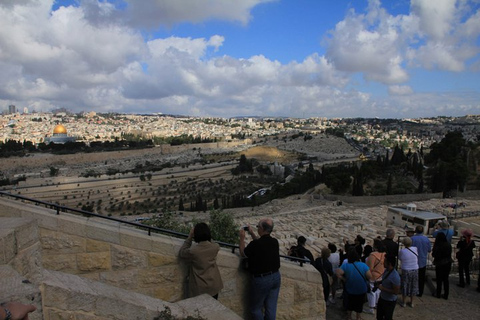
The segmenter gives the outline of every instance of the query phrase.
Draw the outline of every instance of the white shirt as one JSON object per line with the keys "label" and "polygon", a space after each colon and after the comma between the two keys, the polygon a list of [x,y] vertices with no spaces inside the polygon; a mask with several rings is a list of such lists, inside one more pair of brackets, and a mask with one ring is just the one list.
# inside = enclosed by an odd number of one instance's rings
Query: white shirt
{"label": "white shirt", "polygon": [[416,247],[408,247],[410,248],[405,248],[399,251],[398,257],[401,262],[401,269],[404,270],[414,270],[418,269],[418,252]]}
{"label": "white shirt", "polygon": [[328,259],[332,265],[333,269],[333,273],[334,272],[339,268],[340,260],[340,256],[338,252],[334,252],[336,253],[331,253],[331,254]]}

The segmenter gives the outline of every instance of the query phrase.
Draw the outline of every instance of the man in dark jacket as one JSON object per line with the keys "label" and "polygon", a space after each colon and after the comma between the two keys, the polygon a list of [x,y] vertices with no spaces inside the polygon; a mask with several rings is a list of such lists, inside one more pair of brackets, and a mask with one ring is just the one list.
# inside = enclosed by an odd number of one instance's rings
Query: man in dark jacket
{"label": "man in dark jacket", "polygon": [[386,254],[389,255],[393,255],[395,258],[395,262],[398,256],[399,246],[397,242],[396,243],[394,239],[395,237],[395,230],[390,228],[386,230],[386,235],[385,239],[382,242],[384,245],[386,249]]}
{"label": "man in dark jacket", "polygon": [[[257,226],[258,237],[253,231],[252,227],[248,225],[248,232],[253,239],[245,248],[245,230],[241,227],[239,246],[241,255],[248,258],[248,269],[251,275],[251,292],[250,297],[251,301],[250,308],[250,312],[252,319],[257,320],[263,319],[268,320],[274,320],[276,316],[277,302],[281,284],[279,246],[278,240],[274,238],[270,235],[273,230],[273,220],[269,218],[260,220]],[[261,309],[264,308],[264,315]]]}

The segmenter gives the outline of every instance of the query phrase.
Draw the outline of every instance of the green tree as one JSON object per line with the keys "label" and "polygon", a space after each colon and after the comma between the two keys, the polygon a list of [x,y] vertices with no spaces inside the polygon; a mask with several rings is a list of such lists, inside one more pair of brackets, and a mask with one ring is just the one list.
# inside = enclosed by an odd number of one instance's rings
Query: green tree
{"label": "green tree", "polygon": [[180,196],[179,203],[179,209],[177,210],[182,211],[184,211],[185,210],[183,202],[183,198],[181,197]]}
{"label": "green tree", "polygon": [[332,173],[333,174],[328,174],[325,179],[325,184],[331,189],[333,193],[337,194],[341,194],[346,192],[350,186],[351,182],[351,177],[349,172],[341,171],[340,172]]}
{"label": "green tree", "polygon": [[210,210],[210,227],[213,240],[234,244],[238,244],[238,226],[234,223],[233,215],[225,212],[221,210]]}
{"label": "green tree", "polygon": [[448,196],[449,191],[457,189],[464,191],[469,174],[467,163],[468,154],[471,149],[466,143],[461,132],[456,131],[447,133],[443,139],[438,143],[431,144],[431,150],[429,154],[425,156],[425,160],[428,167],[427,174],[429,178],[427,179],[429,186],[433,192],[443,192],[444,197]]}

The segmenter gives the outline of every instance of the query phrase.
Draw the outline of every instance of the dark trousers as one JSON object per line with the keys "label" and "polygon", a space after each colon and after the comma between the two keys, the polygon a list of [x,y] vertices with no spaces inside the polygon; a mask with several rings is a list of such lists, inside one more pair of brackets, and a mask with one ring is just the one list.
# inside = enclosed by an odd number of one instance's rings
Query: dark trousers
{"label": "dark trousers", "polygon": [[466,260],[460,259],[462,260],[458,260],[459,276],[459,281],[460,285],[466,285],[464,284],[470,285],[470,272],[469,268],[471,260]]}
{"label": "dark trousers", "polygon": [[385,300],[380,297],[377,306],[376,320],[392,320],[394,311],[396,305],[396,301],[389,301]]}
{"label": "dark trousers", "polygon": [[444,298],[447,299],[449,294],[449,274],[451,270],[451,263],[448,263],[448,264],[436,266],[435,273],[436,271],[436,282],[437,286],[436,291],[438,299],[440,296],[441,298],[442,284],[444,287]]}
{"label": "dark trousers", "polygon": [[422,268],[419,268],[418,271],[418,282],[419,292],[419,296],[422,296],[424,291],[424,287],[426,274],[426,266]]}

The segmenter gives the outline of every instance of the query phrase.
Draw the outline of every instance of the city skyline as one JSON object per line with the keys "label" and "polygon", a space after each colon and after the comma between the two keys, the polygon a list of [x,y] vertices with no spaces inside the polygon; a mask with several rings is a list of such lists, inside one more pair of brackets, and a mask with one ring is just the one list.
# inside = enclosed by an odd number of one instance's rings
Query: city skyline
{"label": "city skyline", "polygon": [[410,118],[480,114],[480,3],[476,0],[359,1],[259,0],[239,1],[205,0],[190,1],[84,0],[78,1],[25,0],[21,1],[3,1],[0,5],[0,17],[3,23],[0,33],[0,68],[0,105],[5,109],[11,104],[20,109],[43,111],[64,107],[74,112],[85,111],[135,113],[159,113],[206,117],[265,116],[298,117],[357,117]]}

